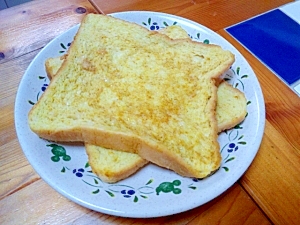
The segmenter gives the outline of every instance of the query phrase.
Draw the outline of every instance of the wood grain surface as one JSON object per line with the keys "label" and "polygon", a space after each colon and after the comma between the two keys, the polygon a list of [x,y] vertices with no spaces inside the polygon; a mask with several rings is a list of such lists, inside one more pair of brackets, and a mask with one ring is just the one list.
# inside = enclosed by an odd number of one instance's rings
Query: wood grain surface
{"label": "wood grain surface", "polygon": [[300,206],[300,151],[300,143],[299,139],[300,133],[300,119],[299,115],[300,109],[300,98],[294,93],[265,66],[255,57],[239,44],[224,30],[217,32],[224,37],[234,45],[245,57],[255,72],[263,91],[266,109],[266,123],[264,135],[260,149],[254,161],[244,176],[242,177],[240,182],[257,203],[276,225],[284,222],[284,224],[297,224],[300,220],[299,214],[296,214],[292,209],[296,208]]}
{"label": "wood grain surface", "polygon": [[[0,224],[299,224],[300,220],[300,140],[300,99],[265,66],[255,57],[232,38],[224,29],[226,27],[282,5],[290,1],[284,0],[262,1],[253,1],[217,0],[213,1],[187,0],[129,0],[125,1],[117,0],[70,0],[66,1],[52,0],[36,0],[28,3],[0,11],[0,167]],[[78,205],[62,196],[44,182],[29,164],[20,147],[16,134],[14,123],[14,102],[19,83],[25,71],[38,52],[51,40],[80,21],[86,13],[97,12],[109,13],[130,10],[143,10],[164,12],[184,17],[202,24],[222,35],[238,49],[247,60],[255,72],[261,85],[265,99],[266,111],[266,123],[264,135],[259,151],[253,162],[240,180],[220,196],[200,207],[175,215],[150,219],[136,219],[116,217],[96,212]]]}
{"label": "wood grain surface", "polygon": [[244,0],[240,1],[232,0],[217,0],[213,1],[199,0],[165,0],[161,1],[155,0],[150,0],[146,1],[142,0],[129,0],[125,1],[115,0],[90,0],[97,10],[102,13],[107,14],[114,12],[127,11],[142,10],[158,12],[163,12],[180,16],[197,22],[215,31],[219,30],[247,19],[280,6],[291,1],[289,0],[277,0],[258,2],[260,1],[248,1]]}
{"label": "wood grain surface", "polygon": [[86,13],[95,12],[94,8],[88,1],[80,0],[63,1],[51,0],[48,7],[45,7],[45,1],[34,1],[14,7],[0,11],[0,29],[1,47],[0,52],[4,53],[5,58],[0,60],[1,64],[11,59],[22,55],[42,47],[55,37],[74,25],[79,23]]}

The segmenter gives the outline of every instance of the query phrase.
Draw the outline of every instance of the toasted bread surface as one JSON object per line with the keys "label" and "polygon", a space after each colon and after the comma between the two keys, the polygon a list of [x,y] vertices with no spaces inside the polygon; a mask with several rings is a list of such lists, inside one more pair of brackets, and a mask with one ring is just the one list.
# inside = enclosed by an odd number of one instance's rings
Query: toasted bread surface
{"label": "toasted bread surface", "polygon": [[[109,150],[98,146],[86,144],[85,146],[87,154],[88,154],[89,162],[93,172],[99,176],[104,182],[111,183],[117,182],[128,177],[147,164],[147,160],[142,159],[139,155],[115,150]],[[233,87],[224,81],[218,86],[217,97],[216,117],[218,122],[218,132],[234,127],[244,119],[246,114],[246,99],[243,93]],[[59,57],[57,58],[50,58],[46,60],[46,70],[50,79],[55,76],[55,74],[61,66],[64,59]],[[164,33],[168,35],[168,29],[163,29]],[[174,29],[170,29],[170,30],[174,31]]]}
{"label": "toasted bread surface", "polygon": [[186,40],[173,41],[164,35],[151,32],[137,25],[106,16],[89,14],[82,23],[73,43],[69,49],[68,56],[55,78],[51,81],[49,86],[39,101],[32,109],[29,115],[29,124],[32,130],[40,136],[51,140],[62,141],[83,141],[87,143],[129,152],[137,153],[142,157],[159,165],[171,169],[184,176],[199,177],[205,177],[218,168],[221,160],[217,138],[217,125],[215,117],[215,108],[217,96],[217,91],[212,78],[217,78],[233,63],[234,57],[230,52],[222,50],[219,46],[201,44]]}
{"label": "toasted bread surface", "polygon": [[[93,172],[105,182],[112,183],[119,181],[129,176],[134,173],[140,168],[147,164],[146,160],[142,159],[139,155],[115,150],[109,150],[98,146],[86,144],[86,151],[88,155],[90,165]],[[245,116],[245,111],[246,101],[242,92],[236,91],[231,85],[221,84],[217,92],[217,100],[216,115],[218,123],[218,132],[231,128],[243,120]],[[186,31],[179,26],[172,25],[158,31],[173,39],[190,38]],[[61,66],[65,58],[65,57],[50,58],[47,59],[45,65],[47,74],[50,79],[54,76]],[[240,100],[240,102],[236,102],[236,100]],[[231,107],[232,104],[236,107]],[[226,104],[222,103],[226,101]]]}
{"label": "toasted bread surface", "polygon": [[224,81],[219,84],[218,89],[217,96],[218,94],[218,107],[216,107],[216,116],[218,124],[218,128],[219,132],[223,131],[224,130],[232,128],[243,121],[245,119],[247,112],[247,101],[245,95],[239,90],[233,87],[225,81]]}
{"label": "toasted bread surface", "polygon": [[[244,93],[233,87],[224,81],[221,81],[221,88],[219,88],[220,83],[216,82],[218,87],[217,96],[216,116],[218,127],[218,133],[231,128],[243,121],[247,112],[246,111],[246,99]],[[190,38],[187,32],[178,25],[171,25],[157,31],[164,34],[173,39],[181,39]],[[66,56],[62,56],[60,57],[52,58],[48,58],[46,61],[45,66],[47,74],[50,79],[55,76],[55,75],[61,66]]]}
{"label": "toasted bread surface", "polygon": [[[247,113],[246,105],[247,101],[244,93],[233,87],[225,81],[221,81],[218,85],[217,96],[216,117],[217,121],[218,133],[232,128],[243,121]],[[46,61],[46,69],[47,73],[50,78],[55,76],[55,74],[58,70],[62,64],[64,59],[58,58],[48,58]],[[162,29],[167,36],[168,33],[168,29],[164,28],[166,29]],[[174,30],[172,27],[171,31],[174,32]],[[176,30],[180,30],[177,27]]]}
{"label": "toasted bread surface", "polygon": [[[128,177],[134,173],[142,167],[148,163],[148,161],[141,158],[138,154],[130,153],[114,150],[102,148],[102,147],[89,144],[85,144],[86,151],[88,155],[89,163],[93,171],[99,178],[105,182],[110,183],[114,183],[119,181]],[[60,57],[52,58],[48,58],[45,63],[46,73],[51,80],[55,75],[61,66],[63,62],[66,57],[62,56]],[[177,38],[189,38],[188,34],[179,26],[170,26],[158,31],[174,39]]]}
{"label": "toasted bread surface", "polygon": [[126,178],[134,173],[149,162],[145,160],[138,155],[133,153],[124,152],[108,149],[103,148],[95,145],[85,144],[86,151],[88,155],[88,160],[93,172],[103,181],[109,183],[114,183]]}
{"label": "toasted bread surface", "polygon": [[188,34],[181,26],[177,25],[170,25],[172,26],[168,26],[162,29],[158,30],[159,33],[167,35],[169,38],[174,39],[190,39],[190,36]]}
{"label": "toasted bread surface", "polygon": [[45,62],[45,68],[47,75],[50,80],[54,77],[59,69],[63,63],[66,57],[66,55],[65,55],[61,57],[48,58]]}

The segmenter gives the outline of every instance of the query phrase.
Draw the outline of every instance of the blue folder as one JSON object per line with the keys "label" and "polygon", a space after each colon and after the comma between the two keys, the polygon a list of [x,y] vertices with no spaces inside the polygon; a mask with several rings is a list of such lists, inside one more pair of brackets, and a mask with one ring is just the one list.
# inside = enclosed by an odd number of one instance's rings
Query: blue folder
{"label": "blue folder", "polygon": [[300,25],[296,21],[292,19],[279,9],[276,9],[248,20],[235,25],[226,29],[228,33],[229,33],[264,63],[289,86],[295,84],[297,84],[300,79]]}

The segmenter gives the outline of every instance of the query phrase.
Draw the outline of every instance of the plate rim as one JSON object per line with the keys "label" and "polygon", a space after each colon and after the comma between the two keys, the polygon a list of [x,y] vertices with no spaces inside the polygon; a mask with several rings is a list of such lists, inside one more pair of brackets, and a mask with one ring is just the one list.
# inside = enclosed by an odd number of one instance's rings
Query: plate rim
{"label": "plate rim", "polygon": [[[42,54],[44,48],[57,40],[57,38],[61,37],[72,29],[76,29],[80,25],[78,24],[73,26],[59,35],[54,38],[48,43],[45,46],[34,58],[29,65],[24,74],[19,85],[16,97],[14,110],[15,108],[15,125],[17,136],[23,152],[31,166],[32,166],[37,174],[50,186],[65,197],[69,199],[78,204],[90,209],[103,213],[116,216],[128,217],[135,218],[143,218],[158,217],[170,215],[175,214],[189,210],[202,205],[212,200],[228,190],[247,170],[251,164],[255,157],[258,151],[263,137],[265,124],[265,107],[264,100],[261,88],[256,76],[256,75],[246,59],[240,52],[240,54],[247,65],[252,71],[257,81],[259,88],[260,89],[255,91],[256,96],[256,100],[258,101],[258,106],[262,108],[256,110],[259,110],[260,114],[264,118],[257,118],[262,128],[258,131],[260,131],[257,137],[260,141],[255,142],[257,150],[252,154],[252,158],[248,158],[248,165],[244,171],[240,171],[236,176],[237,177],[236,181],[221,191],[214,197],[208,200],[201,204],[197,205],[196,203],[187,207],[184,207],[179,210],[171,210],[164,212],[160,214],[151,213],[146,215],[144,214],[133,212],[135,213],[123,213],[119,211],[114,211],[112,208],[111,210],[99,207],[94,207],[83,200],[77,199],[60,189],[52,182],[45,178],[39,173],[39,169],[29,161],[30,156],[25,152],[23,147],[24,143],[21,143],[22,137],[20,137],[20,132],[18,128],[17,119],[20,116],[16,114],[20,111],[19,110],[17,105],[20,100],[20,92],[21,86],[25,81],[25,76],[36,59]],[[239,52],[230,42],[220,35],[212,30],[194,21],[178,16],[166,13],[147,11],[125,11],[108,14],[114,16],[124,14],[147,13],[158,17],[161,15],[172,18],[177,18],[183,20],[187,22],[205,29],[216,35],[224,41],[238,52]]]}

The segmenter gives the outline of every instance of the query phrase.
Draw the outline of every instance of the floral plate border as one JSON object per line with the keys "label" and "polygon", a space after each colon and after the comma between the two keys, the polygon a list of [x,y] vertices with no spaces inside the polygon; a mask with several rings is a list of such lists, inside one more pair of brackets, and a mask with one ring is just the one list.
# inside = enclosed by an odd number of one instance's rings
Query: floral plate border
{"label": "floral plate border", "polygon": [[137,23],[151,30],[157,30],[170,25],[177,24],[185,29],[193,40],[209,44],[219,44],[224,48],[232,51],[236,56],[236,63],[224,74],[224,78],[235,87],[244,92],[248,100],[247,105],[248,114],[244,121],[232,129],[220,134],[219,139],[223,161],[220,169],[214,175],[202,180],[182,177],[172,172],[153,165],[148,165],[140,170],[133,176],[115,184],[109,184],[104,182],[93,173],[87,161],[87,156],[83,150],[84,146],[59,144],[40,139],[30,131],[27,121],[27,115],[30,109],[37,101],[47,87],[49,82],[44,69],[44,62],[46,58],[59,56],[65,53],[70,45],[79,25],[72,28],[52,41],[37,55],[28,68],[20,84],[16,99],[15,112],[15,120],[18,137],[25,155],[38,174],[51,186],[63,195],[77,203],[94,210],[113,215],[131,217],[155,217],[168,215],[188,210],[208,202],[228,189],[246,170],[257,153],[263,135],[265,116],[264,102],[259,84],[253,71],[241,54],[223,38],[207,28],[192,21],[179,17],[162,13],[133,11],[112,14],[112,16]]}

